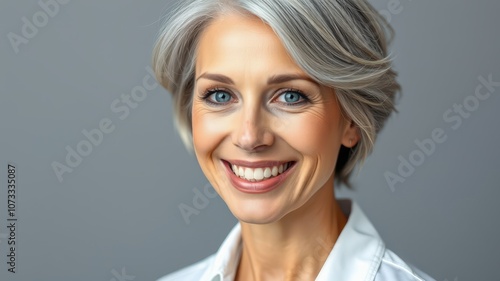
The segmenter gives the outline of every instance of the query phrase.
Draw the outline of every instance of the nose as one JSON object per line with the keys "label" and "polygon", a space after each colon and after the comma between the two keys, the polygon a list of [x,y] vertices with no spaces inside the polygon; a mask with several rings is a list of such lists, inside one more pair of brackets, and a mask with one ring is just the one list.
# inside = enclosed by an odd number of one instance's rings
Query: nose
{"label": "nose", "polygon": [[271,128],[270,119],[267,112],[259,108],[246,107],[241,109],[239,116],[235,120],[235,127],[232,136],[232,140],[234,145],[247,152],[258,152],[264,150],[269,147],[274,143],[274,135]]}

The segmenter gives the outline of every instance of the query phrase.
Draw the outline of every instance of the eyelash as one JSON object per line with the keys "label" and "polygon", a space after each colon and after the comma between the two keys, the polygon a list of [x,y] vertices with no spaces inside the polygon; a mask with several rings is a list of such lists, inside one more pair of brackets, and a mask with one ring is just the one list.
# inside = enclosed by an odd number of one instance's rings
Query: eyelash
{"label": "eyelash", "polygon": [[306,94],[300,90],[292,88],[288,88],[280,91],[279,92],[277,95],[276,99],[284,94],[288,92],[292,92],[298,94],[302,99],[303,100],[298,102],[292,103],[283,103],[286,104],[288,106],[300,106],[311,102],[311,101],[307,94]]}
{"label": "eyelash", "polygon": [[227,90],[223,88],[213,88],[206,90],[200,98],[203,101],[213,106],[219,106],[227,104],[228,103],[218,103],[214,102],[209,99],[214,93],[219,92],[224,92],[228,93],[231,97],[233,96],[230,91]]}
{"label": "eyelash", "polygon": [[[227,104],[231,102],[223,103],[219,103],[211,101],[210,98],[214,93],[219,92],[225,92],[231,96],[233,98],[233,94],[228,90],[223,88],[213,88],[206,90],[200,98],[202,100],[206,103],[207,103],[214,106],[222,106]],[[291,92],[299,94],[302,99],[302,101],[293,103],[282,103],[288,106],[299,106],[311,102],[310,98],[304,93],[300,90],[292,88],[288,88],[282,90],[278,92],[275,99],[288,92]]]}

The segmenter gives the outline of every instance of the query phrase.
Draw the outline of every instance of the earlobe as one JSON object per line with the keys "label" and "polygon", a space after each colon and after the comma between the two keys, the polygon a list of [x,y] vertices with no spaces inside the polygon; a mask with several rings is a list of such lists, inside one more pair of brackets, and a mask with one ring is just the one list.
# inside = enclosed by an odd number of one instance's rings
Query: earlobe
{"label": "earlobe", "polygon": [[346,147],[351,148],[355,146],[358,142],[360,138],[359,127],[352,121],[350,121],[348,126],[345,129],[344,135],[342,140],[342,144]]}

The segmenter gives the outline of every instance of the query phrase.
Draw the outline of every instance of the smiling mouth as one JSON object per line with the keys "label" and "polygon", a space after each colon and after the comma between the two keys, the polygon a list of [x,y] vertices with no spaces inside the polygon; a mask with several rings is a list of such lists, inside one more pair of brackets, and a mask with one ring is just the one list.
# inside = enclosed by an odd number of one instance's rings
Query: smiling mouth
{"label": "smiling mouth", "polygon": [[231,162],[226,161],[229,166],[234,174],[240,178],[244,179],[251,182],[258,182],[262,181],[276,177],[285,172],[292,167],[295,163],[295,161],[286,162],[278,165],[252,168],[229,163]]}

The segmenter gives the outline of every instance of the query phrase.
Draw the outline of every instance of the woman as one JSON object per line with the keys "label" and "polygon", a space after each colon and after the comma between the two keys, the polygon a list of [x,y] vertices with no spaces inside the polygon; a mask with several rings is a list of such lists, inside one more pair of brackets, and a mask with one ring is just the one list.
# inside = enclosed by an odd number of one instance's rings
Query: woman
{"label": "woman", "polygon": [[434,280],[425,274],[407,264],[385,247],[376,231],[356,204],[335,200],[334,183],[349,185],[349,178],[354,167],[370,153],[377,134],[394,108],[394,98],[400,88],[387,53],[386,31],[392,30],[367,1],[297,0],[192,0],[183,2],[163,28],[155,46],[153,62],[158,81],[173,95],[176,123],[186,147],[193,149],[205,175],[239,222],[228,236],[217,253],[196,264],[164,277],[161,280]]}

